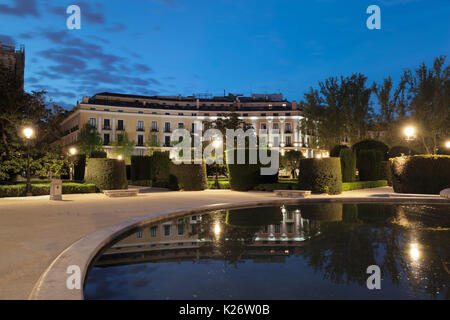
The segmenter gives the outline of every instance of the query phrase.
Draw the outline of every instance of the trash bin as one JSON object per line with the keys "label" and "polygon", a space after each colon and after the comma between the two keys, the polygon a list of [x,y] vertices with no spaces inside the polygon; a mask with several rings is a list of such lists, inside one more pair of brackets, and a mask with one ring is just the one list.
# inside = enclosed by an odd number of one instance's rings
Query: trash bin
{"label": "trash bin", "polygon": [[62,180],[60,179],[53,179],[51,180],[50,191],[50,200],[53,200],[58,201],[62,200]]}

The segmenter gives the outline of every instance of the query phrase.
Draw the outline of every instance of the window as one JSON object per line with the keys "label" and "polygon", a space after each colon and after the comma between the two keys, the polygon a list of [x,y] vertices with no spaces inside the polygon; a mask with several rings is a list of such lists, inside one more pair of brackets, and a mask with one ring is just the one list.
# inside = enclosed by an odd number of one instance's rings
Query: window
{"label": "window", "polygon": [[93,127],[95,128],[96,126],[96,119],[94,118],[90,118],[89,120],[89,124]]}
{"label": "window", "polygon": [[171,133],[171,123],[169,122],[165,122],[165,132],[167,133]]}
{"label": "window", "polygon": [[178,113],[178,116],[183,116],[185,114],[183,113]]}
{"label": "window", "polygon": [[138,111],[139,114],[144,114],[144,112],[142,111]]}
{"label": "window", "polygon": [[184,129],[184,123],[178,123],[178,129]]}
{"label": "window", "polygon": [[179,222],[177,226],[178,231],[178,235],[180,236],[184,234],[184,226],[183,222]]}
{"label": "window", "polygon": [[281,228],[280,224],[278,224],[274,226],[275,232],[276,233],[280,233],[281,232]]}
{"label": "window", "polygon": [[294,224],[292,223],[288,223],[286,224],[287,228],[287,233],[293,233],[294,231]]}
{"label": "window", "polygon": [[118,120],[117,125],[117,130],[122,130],[120,131],[124,130],[124,120]]}
{"label": "window", "polygon": [[144,131],[144,121],[142,120],[138,120],[137,129],[139,131]]}
{"label": "window", "polygon": [[138,231],[136,234],[136,239],[142,239],[143,237],[143,232],[142,231]]}
{"label": "window", "polygon": [[171,143],[170,139],[171,137],[169,136],[165,136],[165,140],[163,141],[165,141],[164,146],[166,147],[170,147]]}
{"label": "window", "polygon": [[273,126],[273,130],[279,130],[279,124],[278,123],[274,123]]}
{"label": "window", "polygon": [[198,232],[198,225],[196,224],[191,224],[191,233],[192,235],[196,235]]}
{"label": "window", "polygon": [[267,225],[263,227],[263,233],[266,234],[267,234],[269,230]]}
{"label": "window", "polygon": [[267,127],[266,123],[261,123],[260,128],[262,130],[267,130]]}
{"label": "window", "polygon": [[109,145],[110,143],[110,134],[104,134],[104,140],[103,138],[104,145]]}
{"label": "window", "polygon": [[292,144],[291,136],[286,136],[286,144],[287,146],[291,146]]}
{"label": "window", "polygon": [[144,146],[144,136],[142,135],[138,135],[137,138],[138,138],[137,141],[138,139],[137,145],[140,146]]}
{"label": "window", "polygon": [[285,129],[286,133],[292,133],[291,123],[286,123],[286,125]]}
{"label": "window", "polygon": [[171,230],[171,225],[164,225],[164,236],[170,236]]}
{"label": "window", "polygon": [[151,124],[151,129],[153,132],[157,132],[158,130],[158,122],[156,121],[152,121]]}
{"label": "window", "polygon": [[193,114],[191,115],[196,117],[197,115],[197,113],[191,113]]}
{"label": "window", "polygon": [[156,226],[154,226],[150,228],[150,237],[157,237],[157,233],[158,227]]}
{"label": "window", "polygon": [[105,130],[110,130],[110,119],[104,119],[104,123],[103,128]]}

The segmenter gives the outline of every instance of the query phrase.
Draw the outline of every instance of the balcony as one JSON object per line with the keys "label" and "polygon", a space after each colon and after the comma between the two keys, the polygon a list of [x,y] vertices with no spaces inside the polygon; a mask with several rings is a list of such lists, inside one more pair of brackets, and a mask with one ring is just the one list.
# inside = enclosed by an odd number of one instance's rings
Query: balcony
{"label": "balcony", "polygon": [[292,134],[293,133],[292,130],[288,129],[286,131],[285,129],[285,134]]}
{"label": "balcony", "polygon": [[119,127],[118,126],[117,131],[125,131],[124,127]]}
{"label": "balcony", "polygon": [[145,128],[143,127],[137,127],[136,131],[139,132],[145,132]]}
{"label": "balcony", "polygon": [[151,131],[153,133],[158,133],[159,131],[160,130],[156,128],[152,128]]}
{"label": "balcony", "polygon": [[110,129],[111,131],[111,127],[109,126],[103,126],[103,130],[109,131]]}
{"label": "balcony", "polygon": [[139,142],[135,145],[138,147],[144,147],[144,143],[143,142]]}
{"label": "balcony", "polygon": [[167,127],[164,131],[164,133],[172,133],[172,130],[171,129],[167,129]]}

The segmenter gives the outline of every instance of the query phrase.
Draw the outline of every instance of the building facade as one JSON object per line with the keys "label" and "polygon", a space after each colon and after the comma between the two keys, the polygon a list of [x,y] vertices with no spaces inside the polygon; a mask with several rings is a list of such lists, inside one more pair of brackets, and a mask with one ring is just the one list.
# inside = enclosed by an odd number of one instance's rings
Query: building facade
{"label": "building facade", "polygon": [[61,141],[62,148],[77,144],[79,131],[88,122],[97,129],[102,139],[105,151],[110,155],[111,143],[117,141],[118,135],[126,132],[129,139],[135,141],[134,155],[145,155],[151,146],[169,151],[172,146],[171,135],[174,129],[183,128],[188,130],[193,134],[197,134],[203,130],[204,121],[214,121],[233,110],[238,114],[239,118],[252,125],[258,134],[261,130],[274,130],[280,133],[268,139],[279,139],[278,143],[282,153],[288,150],[298,150],[303,152],[306,157],[329,156],[327,151],[314,148],[316,143],[314,136],[301,128],[302,115],[297,103],[284,100],[281,94],[269,95],[254,95],[250,97],[231,95],[221,97],[171,96],[144,96],[109,93],[105,92],[97,94],[90,98],[86,97],[75,107],[71,115],[63,121],[61,125],[64,135]]}
{"label": "building facade", "polygon": [[0,65],[14,72],[18,78],[22,81],[22,85],[24,81],[25,57],[25,50],[23,46],[16,48],[18,47],[2,44],[0,41]]}

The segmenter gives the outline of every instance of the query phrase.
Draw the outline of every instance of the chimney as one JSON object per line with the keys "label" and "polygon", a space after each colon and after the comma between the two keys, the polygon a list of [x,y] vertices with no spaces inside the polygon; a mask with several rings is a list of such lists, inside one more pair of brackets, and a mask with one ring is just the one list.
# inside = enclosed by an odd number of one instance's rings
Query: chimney
{"label": "chimney", "polygon": [[198,110],[200,107],[199,99],[196,99],[196,106]]}
{"label": "chimney", "polygon": [[298,106],[296,101],[294,101],[296,100],[292,101],[292,110],[297,110]]}
{"label": "chimney", "polygon": [[82,101],[82,103],[88,103],[89,101],[89,97],[85,96],[83,96]]}

